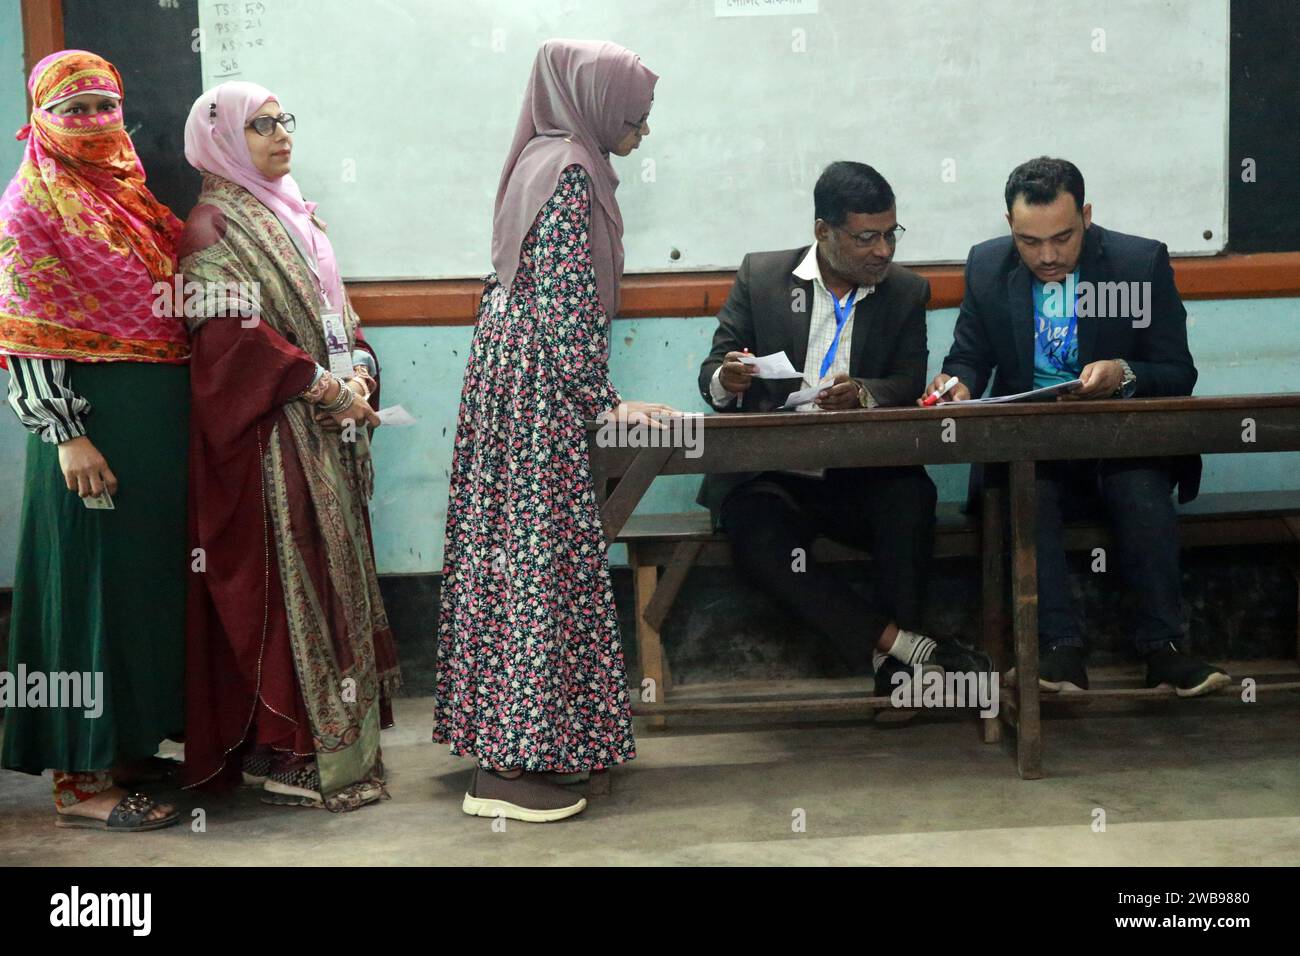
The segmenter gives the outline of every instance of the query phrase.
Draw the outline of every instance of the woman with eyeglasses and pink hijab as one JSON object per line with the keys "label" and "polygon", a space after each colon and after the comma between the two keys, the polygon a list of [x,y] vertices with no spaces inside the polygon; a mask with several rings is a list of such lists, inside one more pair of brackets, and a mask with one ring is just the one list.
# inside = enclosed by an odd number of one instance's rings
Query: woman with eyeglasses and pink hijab
{"label": "woman with eyeglasses and pink hijab", "polygon": [[676,414],[665,405],[623,401],[607,373],[609,322],[618,309],[623,260],[623,220],[614,194],[619,182],[610,156],[628,156],[646,136],[656,77],[634,53],[613,43],[550,40],[538,52],[497,192],[492,241],[493,274],[487,277],[464,381],[450,481],[438,653],[434,739],[478,763],[462,805],[466,814],[544,823],[581,813],[587,802],[565,786],[636,756],[627,680],[602,526],[589,465],[585,421],[613,413],[636,423],[656,414]]}
{"label": "woman with eyeglasses and pink hijab", "polygon": [[379,362],[362,338],[326,231],[290,174],[294,121],[271,92],[250,82],[226,82],[196,99],[185,126],[185,158],[204,174],[202,191],[185,227],[180,253],[192,343],[191,540],[205,561],[190,577],[187,674],[186,785],[239,782],[261,785],[264,802],[351,811],[386,796],[379,730],[392,724],[391,698],[400,680],[396,652],[377,581],[368,508],[373,479],[368,426],[377,425]]}

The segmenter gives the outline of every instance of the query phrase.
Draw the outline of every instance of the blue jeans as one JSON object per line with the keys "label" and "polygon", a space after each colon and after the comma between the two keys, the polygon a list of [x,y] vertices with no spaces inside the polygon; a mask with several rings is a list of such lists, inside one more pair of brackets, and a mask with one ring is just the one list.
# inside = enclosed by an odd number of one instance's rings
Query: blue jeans
{"label": "blue jeans", "polygon": [[1107,574],[1118,570],[1139,600],[1133,635],[1138,654],[1145,654],[1168,642],[1179,642],[1183,634],[1178,522],[1172,497],[1173,481],[1167,465],[1155,458],[1040,462],[1036,469],[1037,509],[1038,613],[1040,645],[1045,649],[1062,645],[1085,648],[1083,621],[1071,591],[1063,539],[1064,522],[1104,511],[1111,527],[1115,553],[1107,555]]}

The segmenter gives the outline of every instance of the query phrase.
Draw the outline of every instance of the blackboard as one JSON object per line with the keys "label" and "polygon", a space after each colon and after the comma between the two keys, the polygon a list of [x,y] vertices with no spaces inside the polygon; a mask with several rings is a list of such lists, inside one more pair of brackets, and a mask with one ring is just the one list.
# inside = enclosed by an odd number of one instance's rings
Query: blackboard
{"label": "blackboard", "polygon": [[[1300,251],[1300,4],[1292,0],[1233,0],[1231,7],[1229,162],[1229,250],[1237,252]],[[1254,182],[1243,181],[1243,161],[1254,160]]]}
{"label": "blackboard", "polygon": [[198,9],[196,0],[132,0],[107,4],[100,0],[63,0],[65,47],[95,52],[112,62],[123,76],[125,121],[145,169],[151,190],[183,220],[193,205],[200,188],[200,176],[184,159],[184,126],[191,104],[202,92],[199,54],[192,49],[197,37]]}

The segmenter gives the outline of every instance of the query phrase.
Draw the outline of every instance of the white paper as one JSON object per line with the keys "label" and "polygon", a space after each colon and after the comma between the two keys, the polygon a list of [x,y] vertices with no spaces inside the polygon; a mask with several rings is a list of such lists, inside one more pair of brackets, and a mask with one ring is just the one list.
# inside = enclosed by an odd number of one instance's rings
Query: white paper
{"label": "white paper", "polygon": [[1009,395],[968,400],[954,404],[992,404],[1009,403],[1023,401],[1032,401],[1074,391],[1083,385],[1079,378],[1069,381],[1046,387]]}
{"label": "white paper", "polygon": [[[783,409],[793,409],[805,404],[814,402],[819,393],[830,388],[835,384],[833,375],[826,375],[817,384],[791,392],[782,406]],[[821,409],[804,409],[808,411]]]}
{"label": "white paper", "polygon": [[806,403],[814,401],[818,393],[827,387],[825,383],[792,392],[787,398],[782,408],[787,409],[795,408]]}
{"label": "white paper", "polygon": [[415,425],[417,421],[401,404],[381,409],[376,413],[382,425],[391,427]]}
{"label": "white paper", "polygon": [[780,379],[803,378],[803,372],[794,369],[785,352],[783,351],[764,356],[743,356],[739,359],[742,363],[756,368],[755,378]]}

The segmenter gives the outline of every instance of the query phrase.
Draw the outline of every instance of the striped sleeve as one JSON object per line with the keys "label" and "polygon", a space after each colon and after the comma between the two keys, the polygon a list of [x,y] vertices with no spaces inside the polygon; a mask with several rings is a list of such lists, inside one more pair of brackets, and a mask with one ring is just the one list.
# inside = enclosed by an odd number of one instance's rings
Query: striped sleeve
{"label": "striped sleeve", "polygon": [[59,359],[34,359],[9,355],[7,359],[10,369],[8,401],[24,427],[36,434],[44,441],[57,444],[86,434],[83,419],[91,405],[72,390],[66,361]]}

